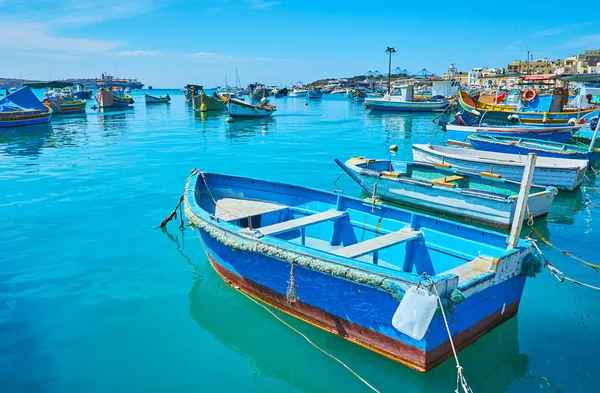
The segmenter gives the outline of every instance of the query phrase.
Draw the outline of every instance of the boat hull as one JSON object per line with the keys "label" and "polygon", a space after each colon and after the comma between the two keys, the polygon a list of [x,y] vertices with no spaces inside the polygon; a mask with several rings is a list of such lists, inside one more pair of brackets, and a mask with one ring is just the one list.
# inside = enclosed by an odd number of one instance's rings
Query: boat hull
{"label": "boat hull", "polygon": [[229,116],[236,118],[246,118],[267,117],[272,116],[276,109],[277,108],[260,108],[255,106],[249,105],[243,105],[237,104],[232,101],[228,106]]}
{"label": "boat hull", "polygon": [[36,111],[31,111],[15,112],[11,114],[1,113],[0,111],[0,128],[16,127],[34,125],[44,124],[49,123],[52,115],[52,113],[50,110],[46,112]]}
{"label": "boat hull", "polygon": [[132,99],[129,97],[116,95],[102,88],[97,92],[95,97],[99,107],[104,108],[124,108],[129,107],[132,103]]}
{"label": "boat hull", "polygon": [[[232,249],[223,245],[205,231],[198,229],[205,249],[213,267],[224,280],[247,294],[297,318],[354,343],[422,372],[430,370],[452,356],[452,352],[442,317],[438,315],[433,320],[425,337],[420,340],[414,340],[395,330],[390,323],[399,302],[388,294],[363,285],[300,267],[295,267],[295,277],[300,301],[290,304],[285,294],[288,283],[290,264],[276,258],[259,255],[251,252]],[[459,350],[474,342],[495,327],[516,315],[525,283],[525,277],[518,275],[513,278],[474,295],[454,308],[454,323],[451,327],[454,343]],[[488,313],[482,316],[482,309],[492,310]]]}
{"label": "boat hull", "polygon": [[[490,155],[498,153],[471,151],[467,149],[452,149],[465,151],[461,154],[447,153],[430,148],[426,145],[413,145],[413,161],[438,164],[443,163],[459,170],[469,172],[489,172],[492,166],[494,173],[507,179],[521,182],[527,156],[521,156],[502,154],[503,158],[499,161]],[[545,186],[553,186],[561,190],[574,191],[581,185],[587,166],[587,161],[577,160],[562,160],[572,162],[568,167],[548,166],[541,164],[539,158],[533,176],[533,184]]]}
{"label": "boat hull", "polygon": [[471,142],[468,138],[468,136],[476,134],[492,136],[497,136],[536,139],[556,142],[565,143],[570,139],[574,132],[578,130],[578,127],[562,127],[536,128],[532,127],[528,128],[520,127],[484,127],[486,126],[477,127],[456,125],[446,124],[446,136],[448,144],[469,147],[471,146]]}
{"label": "boat hull", "polygon": [[206,111],[219,111],[225,109],[225,103],[223,100],[214,98],[214,97],[207,95],[201,96],[203,95],[196,95],[192,97],[193,109],[196,110],[202,110],[202,104],[206,105]]}
{"label": "boat hull", "polygon": [[364,101],[371,110],[378,111],[410,112],[441,112],[448,106],[448,102],[397,102],[380,98],[368,98]]}

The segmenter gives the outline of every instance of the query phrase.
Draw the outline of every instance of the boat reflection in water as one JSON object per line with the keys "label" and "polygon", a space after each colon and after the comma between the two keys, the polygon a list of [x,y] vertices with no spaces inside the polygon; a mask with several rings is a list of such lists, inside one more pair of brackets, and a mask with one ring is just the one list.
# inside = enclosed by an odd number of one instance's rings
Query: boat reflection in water
{"label": "boat reflection in water", "polygon": [[44,124],[34,125],[26,127],[19,127],[3,129],[0,133],[0,154],[12,156],[22,156],[37,157],[41,155],[44,147],[54,147],[52,138],[53,134],[52,124],[46,123]]}
{"label": "boat reflection in water", "polygon": [[253,136],[261,134],[266,135],[271,127],[272,129],[276,124],[276,118],[268,117],[263,118],[253,119],[237,119],[233,122],[227,123],[226,130],[226,137],[229,139],[246,139]]}
{"label": "boat reflection in water", "polygon": [[123,134],[128,128],[126,123],[127,119],[134,117],[134,112],[125,108],[123,109],[108,109],[104,108],[99,110],[98,121],[101,127],[105,132],[104,136],[114,136]]}
{"label": "boat reflection in water", "polygon": [[[246,358],[256,371],[256,378],[277,378],[303,391],[329,393],[334,385],[338,391],[359,391],[364,387],[348,371],[310,345],[301,337],[233,288],[225,284],[204,256],[202,261],[194,266],[196,281],[189,293],[190,315],[197,324],[225,346]],[[456,376],[456,369],[453,358],[426,374],[419,373],[363,348],[271,309],[278,315],[306,335],[324,350],[336,356],[381,391],[397,391],[412,393],[452,391]],[[511,382],[524,376],[528,367],[529,359],[527,355],[519,353],[518,328],[518,318],[515,317],[481,338],[476,343],[461,351],[459,357],[470,385],[474,390],[489,393],[498,393],[506,391]],[[224,381],[223,390],[227,391],[227,382]],[[248,386],[254,381],[249,378]]]}

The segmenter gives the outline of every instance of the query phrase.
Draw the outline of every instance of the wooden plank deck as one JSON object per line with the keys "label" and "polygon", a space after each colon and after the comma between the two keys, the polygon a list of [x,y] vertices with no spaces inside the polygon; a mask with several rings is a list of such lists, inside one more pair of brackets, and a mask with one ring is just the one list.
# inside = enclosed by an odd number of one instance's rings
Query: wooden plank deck
{"label": "wooden plank deck", "polygon": [[218,199],[215,211],[215,217],[226,221],[230,221],[254,216],[287,208],[287,206],[278,204],[259,201],[248,200],[232,198],[223,198],[219,200]]}
{"label": "wooden plank deck", "polygon": [[459,283],[466,281],[478,275],[489,272],[492,269],[493,261],[491,258],[481,257],[477,257],[471,261],[454,268],[447,270],[441,274],[454,274],[458,275],[459,279]]}
{"label": "wooden plank deck", "polygon": [[413,230],[409,228],[403,228],[401,230],[361,242],[341,248],[332,252],[333,254],[350,258],[355,258],[404,242],[415,239],[422,236],[422,232]]}
{"label": "wooden plank deck", "polygon": [[344,211],[331,210],[302,217],[279,223],[257,229],[264,235],[274,235],[307,226],[323,222],[340,218],[348,214]]}

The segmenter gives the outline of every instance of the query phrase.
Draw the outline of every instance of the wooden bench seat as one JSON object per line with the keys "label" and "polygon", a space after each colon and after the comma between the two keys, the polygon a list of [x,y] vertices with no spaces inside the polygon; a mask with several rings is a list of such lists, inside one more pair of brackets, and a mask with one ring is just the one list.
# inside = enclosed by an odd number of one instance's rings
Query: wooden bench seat
{"label": "wooden bench seat", "polygon": [[222,198],[217,201],[214,217],[226,221],[242,219],[254,216],[285,209],[289,207],[274,203],[232,198]]}
{"label": "wooden bench seat", "polygon": [[457,175],[448,175],[450,176],[446,176],[439,178],[431,180],[434,184],[441,186],[455,188],[457,184],[451,183],[455,181],[463,180],[466,178],[465,177]]}
{"label": "wooden bench seat", "polygon": [[332,252],[333,254],[345,257],[352,258],[360,257],[361,256],[390,247],[397,244],[422,237],[422,231],[415,231],[409,228],[403,228],[401,230],[377,237],[338,249]]}
{"label": "wooden bench seat", "polygon": [[314,214],[294,219],[256,229],[264,235],[274,235],[290,231],[323,222],[338,219],[348,214],[344,211],[330,210],[323,212]]}

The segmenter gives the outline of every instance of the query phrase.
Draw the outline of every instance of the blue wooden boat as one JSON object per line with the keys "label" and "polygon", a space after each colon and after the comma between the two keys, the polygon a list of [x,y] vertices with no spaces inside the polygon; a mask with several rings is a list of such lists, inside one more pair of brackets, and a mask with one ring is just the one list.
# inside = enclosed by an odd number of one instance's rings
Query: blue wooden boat
{"label": "blue wooden boat", "polygon": [[321,99],[323,95],[323,93],[319,90],[310,90],[309,92],[308,90],[307,97],[310,99]]}
{"label": "blue wooden boat", "polygon": [[476,150],[480,150],[521,155],[526,155],[529,153],[534,153],[541,157],[551,157],[573,159],[588,160],[590,165],[594,166],[600,153],[600,149],[595,148],[590,151],[588,146],[552,142],[548,141],[540,141],[535,139],[506,137],[486,135],[470,135],[468,139],[472,148]]}
{"label": "blue wooden boat", "polygon": [[430,300],[437,289],[444,305],[454,315],[450,330],[455,346],[462,349],[517,313],[527,275],[532,275],[540,266],[528,241],[507,251],[507,239],[504,235],[425,215],[386,206],[375,205],[356,198],[276,182],[193,171],[187,182],[183,201],[186,216],[198,232],[203,247],[214,269],[229,283],[245,293],[313,325],[421,371],[427,371],[453,355],[440,309]]}
{"label": "blue wooden boat", "polygon": [[35,95],[29,87],[23,87],[15,92],[8,94],[0,100],[0,128],[44,124],[50,121],[52,114],[52,110],[44,105]]}
{"label": "blue wooden boat", "polygon": [[[527,159],[526,155],[521,155],[491,152],[486,152],[470,149],[424,144],[413,144],[412,152],[414,161],[431,163],[440,166],[456,168],[461,171],[474,172],[479,172],[489,177],[504,178],[515,181],[521,181]],[[581,185],[588,165],[588,160],[565,159],[542,157],[538,156],[532,183],[543,186],[553,186],[561,190],[574,191]]]}
{"label": "blue wooden boat", "polygon": [[468,137],[476,134],[481,135],[498,136],[516,138],[525,138],[564,143],[566,143],[581,126],[546,126],[524,125],[520,124],[516,125],[472,125],[472,126],[457,124],[445,124],[446,136],[448,144],[461,146],[470,147],[470,141]]}
{"label": "blue wooden boat", "polygon": [[[429,163],[414,163],[385,160],[376,160],[359,157],[350,159],[344,164],[335,159],[342,169],[368,193],[383,200],[419,208],[492,226],[508,229],[513,223],[520,183],[502,178],[498,179],[477,173],[442,167]],[[555,187],[532,186],[527,203],[531,215],[536,221],[547,216],[553,200],[558,191]]]}
{"label": "blue wooden boat", "polygon": [[444,97],[438,96],[428,100],[416,100],[414,92],[414,85],[409,84],[401,86],[394,87],[390,93],[385,95],[381,98],[372,98],[368,97],[365,101],[366,106],[372,110],[379,111],[414,112],[442,112],[448,107],[449,103]]}

